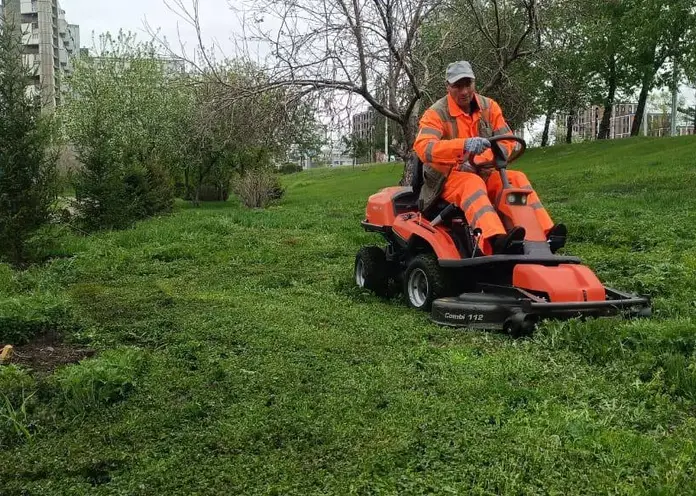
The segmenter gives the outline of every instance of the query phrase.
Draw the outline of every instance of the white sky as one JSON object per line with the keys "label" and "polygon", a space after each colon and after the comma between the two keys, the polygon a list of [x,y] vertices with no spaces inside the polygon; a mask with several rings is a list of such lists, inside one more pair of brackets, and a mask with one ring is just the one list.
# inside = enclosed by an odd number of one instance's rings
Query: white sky
{"label": "white sky", "polygon": [[[66,11],[66,18],[69,23],[80,25],[81,45],[88,48],[92,47],[92,33],[96,36],[107,31],[117,33],[119,29],[134,32],[141,41],[150,40],[145,28],[146,19],[153,29],[159,29],[177,51],[179,35],[177,29],[181,29],[181,38],[185,43],[188,54],[198,45],[193,28],[180,18],[165,5],[165,0],[59,0],[62,8]],[[211,46],[213,41],[222,48],[226,55],[233,55],[235,46],[233,36],[239,36],[241,29],[237,14],[233,12],[227,0],[200,0],[200,17],[205,45]],[[684,87],[681,94],[689,102],[693,102],[696,98],[693,90]],[[241,0],[231,0],[232,5],[241,9]],[[191,0],[183,0],[185,5],[191,6]],[[171,6],[175,0],[168,0]]]}
{"label": "white sky", "polygon": [[[154,30],[159,29],[171,44],[178,47],[178,37],[177,29],[181,28],[181,37],[186,43],[188,50],[194,49],[197,43],[194,30],[166,6],[164,0],[59,0],[60,5],[66,12],[67,22],[80,25],[81,46],[92,48],[92,37],[108,31],[115,35],[120,29],[136,33],[138,40],[145,41],[150,39],[145,28],[146,19]],[[227,0],[200,0],[200,16],[205,45],[211,45],[213,38],[226,52],[231,55],[234,45],[231,39],[234,32],[240,30],[236,14],[231,11]],[[185,5],[190,6],[191,0],[183,0]],[[169,0],[171,6],[174,0]]]}

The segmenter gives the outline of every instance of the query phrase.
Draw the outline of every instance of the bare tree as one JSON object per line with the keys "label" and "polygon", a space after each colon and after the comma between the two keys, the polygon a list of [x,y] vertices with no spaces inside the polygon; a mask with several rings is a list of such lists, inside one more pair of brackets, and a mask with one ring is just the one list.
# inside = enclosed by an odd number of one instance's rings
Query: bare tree
{"label": "bare tree", "polygon": [[538,4],[537,0],[521,0],[510,2],[502,0],[464,0],[459,2],[459,7],[464,9],[463,15],[472,18],[473,24],[476,29],[482,36],[489,55],[485,61],[481,61],[488,75],[486,84],[481,91],[485,93],[490,91],[500,85],[508,75],[511,66],[520,59],[535,55],[541,47],[541,36]]}
{"label": "bare tree", "polygon": [[[309,93],[327,91],[344,103],[336,92],[358,95],[379,112],[400,126],[406,141],[395,151],[405,158],[416,135],[412,116],[418,113],[423,88],[433,76],[428,69],[429,55],[422,50],[414,57],[414,47],[418,40],[419,28],[443,0],[302,0],[264,0],[251,2],[241,8],[245,32],[238,46],[245,47],[249,41],[265,47],[270,55],[266,69],[267,82],[253,87],[232,87],[220,77],[218,81],[230,87],[229,98],[235,100],[283,87],[293,87],[297,98]],[[173,0],[172,7],[197,30],[201,44],[199,61],[195,67],[210,69],[214,63],[205,56],[198,15],[199,0],[193,0],[188,8],[181,0]],[[447,43],[447,37],[440,42]]]}
{"label": "bare tree", "polygon": [[[267,81],[263,84],[248,88],[232,87],[220,77],[220,83],[228,85],[230,100],[251,96],[284,87],[293,87],[295,97],[318,92],[329,92],[335,100],[342,101],[338,93],[357,95],[397,126],[398,141],[392,140],[392,151],[408,162],[417,131],[417,118],[421,114],[424,92],[436,82],[444,83],[442,53],[456,41],[452,38],[460,29],[449,15],[454,5],[446,5],[443,0],[251,0],[239,10],[244,32],[238,46],[246,48],[249,41],[266,48],[269,54],[266,67]],[[530,54],[525,42],[535,31],[537,24],[537,0],[518,0],[513,3],[526,20],[522,32],[511,32],[503,22],[502,0],[465,0],[476,13],[477,23],[470,28],[479,30],[491,44],[495,68],[485,89],[500,83],[513,62]],[[181,0],[172,0],[174,9],[196,29],[201,45],[202,65],[212,66],[203,47],[198,11],[198,0],[192,0],[187,8]],[[432,20],[437,26],[437,35],[424,40],[423,29]],[[411,182],[407,167],[401,183]]]}

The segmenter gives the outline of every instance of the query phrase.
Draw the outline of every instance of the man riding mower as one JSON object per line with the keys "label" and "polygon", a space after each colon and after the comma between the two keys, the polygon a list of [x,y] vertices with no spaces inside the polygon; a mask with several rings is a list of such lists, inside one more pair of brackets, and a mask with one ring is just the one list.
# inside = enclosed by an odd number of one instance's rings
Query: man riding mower
{"label": "man riding mower", "polygon": [[423,115],[414,148],[417,156],[412,187],[387,187],[369,198],[363,228],[381,233],[388,243],[386,249],[366,246],[357,253],[355,264],[355,281],[360,286],[386,296],[390,281],[400,281],[409,306],[431,311],[432,319],[441,324],[505,330],[516,334],[530,332],[540,319],[546,317],[602,316],[622,312],[647,317],[651,312],[649,300],[604,287],[591,270],[574,257],[559,256],[554,253],[565,244],[567,231],[561,223],[555,226],[523,173],[507,170],[507,166],[522,155],[527,147],[525,141],[511,133],[496,102],[474,92],[474,74],[467,62],[456,62],[447,69],[448,95],[431,106]]}

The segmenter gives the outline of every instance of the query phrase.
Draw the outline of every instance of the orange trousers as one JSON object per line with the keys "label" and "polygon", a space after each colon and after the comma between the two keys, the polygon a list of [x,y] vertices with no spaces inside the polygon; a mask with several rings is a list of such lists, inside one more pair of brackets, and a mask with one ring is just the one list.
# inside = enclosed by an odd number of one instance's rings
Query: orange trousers
{"label": "orange trousers", "polygon": [[[499,172],[493,172],[486,181],[478,174],[453,170],[449,176],[445,184],[441,197],[445,200],[459,206],[464,213],[469,225],[473,228],[480,228],[483,232],[483,243],[480,247],[486,255],[492,254],[491,237],[507,233],[493,205],[503,186]],[[555,225],[540,201],[538,195],[534,192],[528,179],[523,172],[507,170],[507,177],[513,187],[531,190],[528,200],[530,205],[534,210],[538,221],[545,234]]]}

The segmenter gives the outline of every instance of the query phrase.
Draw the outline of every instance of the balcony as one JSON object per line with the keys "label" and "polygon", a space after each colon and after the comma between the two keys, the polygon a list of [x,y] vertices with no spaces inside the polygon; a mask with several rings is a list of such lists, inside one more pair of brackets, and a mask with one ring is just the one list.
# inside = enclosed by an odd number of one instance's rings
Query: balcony
{"label": "balcony", "polygon": [[38,13],[38,5],[37,1],[33,0],[21,0],[20,9],[21,14],[29,14]]}
{"label": "balcony", "polygon": [[22,37],[22,44],[25,45],[39,45],[40,41],[40,37],[38,31],[36,32],[29,32],[25,33]]}

